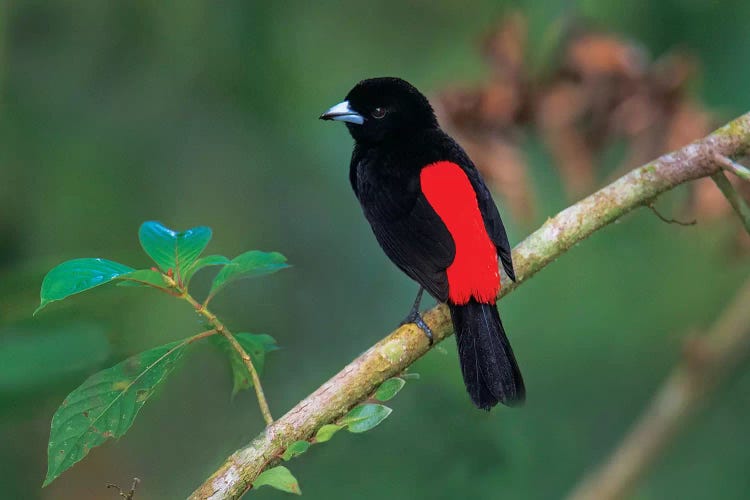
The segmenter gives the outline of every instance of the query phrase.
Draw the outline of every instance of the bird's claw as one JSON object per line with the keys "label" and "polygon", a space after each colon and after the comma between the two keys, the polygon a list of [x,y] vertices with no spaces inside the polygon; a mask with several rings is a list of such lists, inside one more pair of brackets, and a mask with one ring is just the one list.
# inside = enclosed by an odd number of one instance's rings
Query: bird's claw
{"label": "bird's claw", "polygon": [[402,326],[408,324],[415,324],[425,335],[428,339],[430,347],[434,342],[433,332],[430,328],[426,323],[418,311],[413,311],[399,324]]}
{"label": "bird's claw", "polygon": [[424,289],[420,286],[416,297],[413,304],[412,308],[407,316],[400,324],[400,326],[407,324],[415,324],[427,337],[429,341],[429,345],[432,346],[434,341],[433,337],[433,333],[420,314],[419,310]]}

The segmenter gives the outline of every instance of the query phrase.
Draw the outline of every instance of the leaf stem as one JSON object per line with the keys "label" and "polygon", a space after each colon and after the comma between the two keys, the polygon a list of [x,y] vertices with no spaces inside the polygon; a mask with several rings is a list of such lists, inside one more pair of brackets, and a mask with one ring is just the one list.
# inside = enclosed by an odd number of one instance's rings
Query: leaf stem
{"label": "leaf stem", "polygon": [[213,328],[214,329],[207,330],[199,333],[193,336],[186,339],[186,344],[190,344],[197,341],[207,337],[215,335],[219,333],[217,329]]}
{"label": "leaf stem", "polygon": [[203,303],[201,304],[203,308],[206,308],[213,297],[214,295],[213,293],[209,293],[206,297]]}
{"label": "leaf stem", "polygon": [[152,288],[154,289],[175,297],[181,297],[180,291],[173,290],[170,288],[165,288],[143,280],[134,279],[125,277],[123,278],[119,277],[115,278],[123,282],[130,282],[137,283],[146,287]]}
{"label": "leaf stem", "polygon": [[[261,412],[267,425],[271,425],[274,421],[263,390],[258,373],[253,364],[251,358],[234,336],[222,322],[204,305],[200,303],[194,298],[171,277],[165,275],[165,280],[168,280],[169,284],[182,292],[179,297],[191,304],[197,313],[205,318],[205,320],[214,328],[195,337],[208,336],[217,333],[223,335],[233,348],[239,355],[246,367],[252,379],[254,388]],[[199,339],[193,337],[191,341]]]}

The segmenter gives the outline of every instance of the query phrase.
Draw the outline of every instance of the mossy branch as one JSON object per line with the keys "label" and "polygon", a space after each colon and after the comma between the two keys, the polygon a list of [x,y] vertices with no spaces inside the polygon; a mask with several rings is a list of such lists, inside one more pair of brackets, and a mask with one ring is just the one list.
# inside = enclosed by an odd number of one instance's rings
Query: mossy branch
{"label": "mossy branch", "polygon": [[[512,284],[504,277],[500,298],[513,290],[576,244],[596,231],[638,207],[647,206],[659,195],[683,183],[715,174],[721,167],[716,160],[717,154],[730,158],[739,156],[750,150],[750,113],[742,116],[702,139],[636,169],[546,221],[544,225],[519,244],[512,253],[518,282]],[[234,453],[191,495],[190,499],[237,499],[250,487],[254,479],[294,441],[307,439],[322,425],[332,422],[369,395],[380,383],[401,372],[430,349],[426,336],[413,325],[404,325],[376,344],[267,428],[250,443]],[[451,324],[447,307],[441,304],[422,315],[434,333],[435,345],[451,334]]]}

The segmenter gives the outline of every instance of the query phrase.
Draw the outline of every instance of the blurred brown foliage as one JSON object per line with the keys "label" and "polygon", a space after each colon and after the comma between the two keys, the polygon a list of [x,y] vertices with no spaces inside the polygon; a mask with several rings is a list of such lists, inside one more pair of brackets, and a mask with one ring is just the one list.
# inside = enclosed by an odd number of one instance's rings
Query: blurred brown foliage
{"label": "blurred brown foliage", "polygon": [[[521,13],[511,13],[482,41],[481,50],[490,71],[487,81],[474,88],[449,88],[439,94],[436,107],[441,119],[465,146],[478,167],[505,199],[516,220],[529,224],[534,220],[536,209],[522,144],[525,130],[530,129],[539,135],[552,155],[571,202],[592,191],[603,180],[596,170],[602,168],[601,156],[610,146],[624,144],[626,151],[622,164],[617,167],[616,175],[708,134],[716,124],[710,112],[690,96],[688,87],[699,71],[699,63],[688,54],[675,50],[653,61],[637,42],[617,35],[579,26],[571,26],[555,38],[556,49],[543,68],[533,72],[527,58],[527,21]],[[722,195],[709,179],[693,183],[685,216],[707,219],[726,215],[731,209]],[[739,183],[744,195],[750,198],[750,190],[745,183]]]}

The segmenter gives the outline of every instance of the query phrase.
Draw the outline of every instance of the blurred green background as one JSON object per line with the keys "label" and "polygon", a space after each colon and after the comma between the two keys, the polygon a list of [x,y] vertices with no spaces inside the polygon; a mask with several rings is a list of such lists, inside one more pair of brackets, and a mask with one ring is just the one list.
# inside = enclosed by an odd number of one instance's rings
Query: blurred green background
{"label": "blurred green background", "polygon": [[[143,411],[125,438],[102,446],[42,491],[50,416],[66,395],[89,375],[132,354],[199,331],[199,323],[186,305],[148,290],[112,287],[77,296],[32,318],[43,273],[61,261],[77,257],[107,257],[139,268],[150,265],[136,242],[138,224],[152,218],[178,229],[207,224],[215,230],[209,252],[233,256],[248,249],[281,250],[295,267],[272,277],[235,284],[213,303],[230,328],[273,334],[283,349],[270,354],[263,377],[272,410],[278,416],[393,328],[406,312],[417,287],[389,263],[377,245],[349,188],[348,169],[351,141],[343,126],[320,123],[316,117],[365,76],[399,75],[432,94],[449,84],[478,82],[486,72],[476,48],[478,39],[510,6],[498,1],[151,2],[0,0],[0,497],[26,499],[116,498],[104,485],[142,478],[137,500],[185,497],[231,452],[263,428],[252,393],[230,399],[231,377],[221,355],[208,347],[196,350]],[[738,225],[733,218],[689,228],[665,224],[641,209],[579,245],[501,303],[501,311],[527,382],[528,402],[522,409],[497,408],[489,414],[473,409],[463,386],[452,339],[414,365],[422,380],[410,383],[392,403],[395,412],[381,427],[362,435],[341,434],[289,464],[307,498],[478,498],[559,499],[612,449],[680,355],[681,338],[709,326],[750,271],[748,258],[730,257],[729,242]],[[678,45],[698,56],[704,67],[695,95],[724,120],[750,109],[749,1],[669,1],[520,2],[530,22],[532,50],[549,25],[564,16],[579,15],[640,41],[654,55]],[[637,489],[636,499],[748,498],[750,490],[748,431],[750,376],[747,372],[726,384]],[[534,188],[541,202],[537,224],[566,206],[558,176],[547,153],[533,139],[528,146]],[[666,211],[685,197],[682,189],[659,201]],[[530,231],[507,219],[513,244]],[[247,496],[279,499],[285,494],[265,488]],[[206,290],[210,271],[196,277],[197,290]]]}

